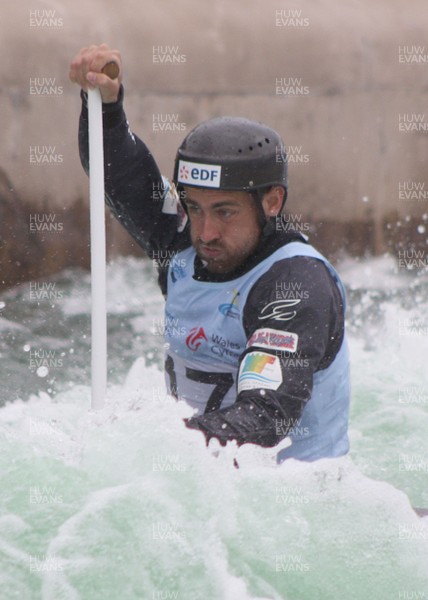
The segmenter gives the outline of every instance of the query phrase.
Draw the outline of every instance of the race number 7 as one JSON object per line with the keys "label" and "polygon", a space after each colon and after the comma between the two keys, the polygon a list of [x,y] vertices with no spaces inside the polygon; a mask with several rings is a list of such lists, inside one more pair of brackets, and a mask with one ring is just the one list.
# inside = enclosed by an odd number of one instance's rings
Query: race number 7
{"label": "race number 7", "polygon": [[[186,367],[186,377],[193,381],[210,385],[215,385],[208,399],[204,413],[206,414],[220,409],[222,401],[233,385],[234,383],[233,374],[221,372],[219,373],[210,373]],[[173,359],[168,355],[165,362],[165,369],[170,379],[170,387],[173,394],[177,397],[177,379],[174,367]]]}
{"label": "race number 7", "polygon": [[209,397],[204,413],[205,414],[215,411],[219,409],[224,398],[234,383],[233,377],[231,373],[209,373],[189,368],[186,368],[186,377],[191,380],[202,383],[214,385],[215,386]]}

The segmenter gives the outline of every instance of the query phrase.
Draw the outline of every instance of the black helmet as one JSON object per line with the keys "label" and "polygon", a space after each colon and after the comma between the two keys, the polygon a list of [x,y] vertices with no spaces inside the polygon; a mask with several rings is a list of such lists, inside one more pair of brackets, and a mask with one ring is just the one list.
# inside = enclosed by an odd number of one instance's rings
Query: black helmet
{"label": "black helmet", "polygon": [[176,186],[208,187],[234,191],[245,190],[252,192],[274,185],[282,186],[287,194],[287,162],[281,137],[272,129],[261,123],[238,117],[218,117],[201,123],[188,134],[177,151],[175,162],[173,180]]}

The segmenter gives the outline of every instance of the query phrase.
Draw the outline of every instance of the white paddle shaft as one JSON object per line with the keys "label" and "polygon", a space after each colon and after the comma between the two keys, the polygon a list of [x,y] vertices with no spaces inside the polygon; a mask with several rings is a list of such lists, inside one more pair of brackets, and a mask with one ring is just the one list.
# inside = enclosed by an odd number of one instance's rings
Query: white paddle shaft
{"label": "white paddle shaft", "polygon": [[104,405],[107,383],[107,328],[106,305],[106,245],[104,195],[104,161],[103,142],[102,101],[99,89],[88,90],[89,136],[89,169],[90,191],[90,228],[91,250],[91,383],[92,387],[91,400],[91,409],[96,410],[101,409]]}

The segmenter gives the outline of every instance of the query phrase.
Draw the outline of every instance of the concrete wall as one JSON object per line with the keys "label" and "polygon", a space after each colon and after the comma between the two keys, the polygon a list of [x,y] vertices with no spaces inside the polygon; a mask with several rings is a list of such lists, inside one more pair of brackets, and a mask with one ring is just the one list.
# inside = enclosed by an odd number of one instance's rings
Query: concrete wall
{"label": "concrete wall", "polygon": [[[170,176],[176,148],[186,133],[201,120],[218,115],[233,114],[261,120],[279,130],[290,153],[290,192],[288,210],[311,232],[319,247],[330,256],[342,248],[352,253],[377,252],[414,245],[426,249],[425,227],[428,210],[428,178],[426,164],[428,145],[428,14],[425,0],[376,0],[356,0],[343,3],[332,0],[285,1],[281,0],[183,1],[97,0],[81,3],[70,0],[24,0],[0,9],[1,46],[0,125],[2,134],[0,252],[4,285],[60,269],[67,264],[88,264],[87,180],[80,167],[77,152],[77,122],[80,106],[78,89],[68,81],[68,64],[79,47],[104,41],[121,50],[125,67],[126,109],[133,129],[149,143],[165,175]],[[128,252],[131,246],[126,234],[109,221],[109,246],[112,252]],[[51,220],[51,231],[34,231],[31,219]],[[168,123],[163,128],[176,131],[159,130],[156,120]]]}

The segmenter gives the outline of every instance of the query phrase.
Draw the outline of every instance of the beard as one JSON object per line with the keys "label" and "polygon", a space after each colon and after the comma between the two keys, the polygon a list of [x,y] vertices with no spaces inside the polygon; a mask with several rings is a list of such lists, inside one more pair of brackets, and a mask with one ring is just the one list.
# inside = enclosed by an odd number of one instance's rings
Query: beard
{"label": "beard", "polygon": [[217,274],[226,274],[233,271],[242,264],[255,249],[257,245],[257,241],[252,241],[238,248],[229,248],[219,241],[215,241],[208,243],[204,243],[199,240],[192,244],[198,256],[208,271]]}

